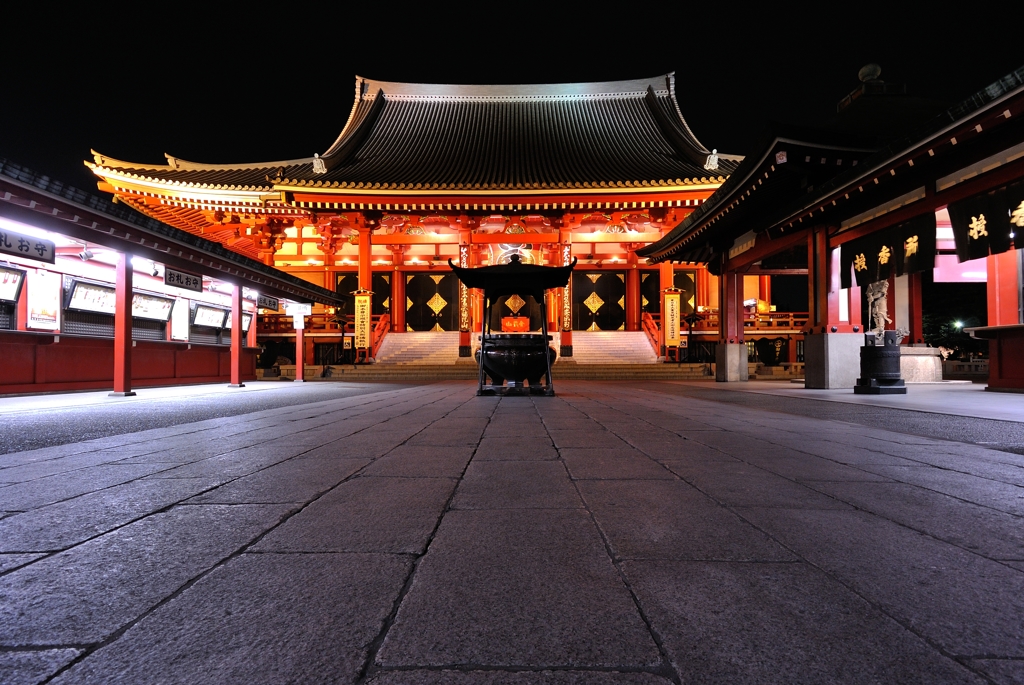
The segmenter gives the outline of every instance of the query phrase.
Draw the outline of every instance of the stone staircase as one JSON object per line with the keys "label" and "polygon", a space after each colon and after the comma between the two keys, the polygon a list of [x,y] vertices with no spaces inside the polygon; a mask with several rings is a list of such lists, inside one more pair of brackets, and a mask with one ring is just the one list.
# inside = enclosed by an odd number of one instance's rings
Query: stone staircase
{"label": "stone staircase", "polygon": [[459,332],[406,332],[404,333],[389,333],[384,339],[378,352],[376,359],[378,365],[397,365],[442,366],[454,364],[458,361]]}
{"label": "stone staircase", "polygon": [[[379,350],[375,364],[355,366],[337,365],[330,367],[329,375],[324,375],[323,367],[306,366],[306,380],[338,380],[354,382],[424,382],[442,380],[477,380],[478,368],[474,358],[458,358],[459,333],[455,332],[388,333]],[[553,380],[681,380],[707,379],[713,377],[713,364],[658,364],[654,351],[643,332],[577,332],[573,334],[574,357],[559,358],[552,367]]]}
{"label": "stone staircase", "polygon": [[609,365],[656,364],[657,356],[644,332],[610,331],[597,331],[593,332],[573,331],[573,359],[577,364],[586,365],[600,364]]}

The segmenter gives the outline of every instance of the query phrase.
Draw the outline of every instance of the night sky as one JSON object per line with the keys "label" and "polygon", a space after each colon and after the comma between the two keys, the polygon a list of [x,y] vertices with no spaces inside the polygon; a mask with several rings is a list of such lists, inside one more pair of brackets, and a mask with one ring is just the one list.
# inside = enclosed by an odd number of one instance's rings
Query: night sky
{"label": "night sky", "polygon": [[413,14],[396,3],[380,3],[381,10],[360,12],[345,2],[341,11],[315,14],[296,5],[240,5],[232,11],[201,5],[162,4],[164,14],[139,14],[142,4],[89,4],[84,10],[38,2],[5,7],[0,125],[0,156],[93,191],[96,182],[81,164],[92,148],[115,158],[162,164],[164,151],[187,160],[220,163],[291,159],[325,151],[341,130],[352,103],[355,74],[381,80],[463,83],[573,82],[638,78],[676,71],[679,106],[700,141],[723,152],[744,154],[757,142],[768,121],[812,124],[833,115],[837,101],[856,87],[858,68],[873,61],[883,66],[882,80],[906,83],[910,94],[953,104],[1024,64],[1023,3],[989,5],[1001,13],[974,12],[966,2],[956,14],[937,12],[938,2],[896,10],[884,4],[818,3],[784,16],[765,8],[751,11],[749,3],[716,3],[720,12],[697,12],[681,1],[660,9],[626,3],[596,14],[594,2],[572,13],[541,6],[476,4],[462,10],[439,9]]}

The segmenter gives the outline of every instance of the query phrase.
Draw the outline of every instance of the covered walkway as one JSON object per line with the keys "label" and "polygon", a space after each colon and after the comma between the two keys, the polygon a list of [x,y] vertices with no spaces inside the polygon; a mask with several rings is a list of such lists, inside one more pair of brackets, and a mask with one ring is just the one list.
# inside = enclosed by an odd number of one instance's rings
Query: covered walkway
{"label": "covered walkway", "polygon": [[[402,386],[254,383],[241,392],[202,387],[197,394],[219,393],[217,415],[193,416],[180,390],[148,390],[131,400],[60,396],[0,399],[0,408],[21,436],[45,435],[54,412],[66,414],[64,424],[98,426],[86,441],[68,431],[50,442],[7,440],[0,458],[0,683],[267,683],[294,682],[420,683],[1020,683],[1024,678],[1024,480],[1024,397],[979,393],[1017,411],[1016,420],[964,419],[963,386],[943,414],[786,396],[788,387],[749,383],[740,391],[704,383],[561,382],[554,398],[477,398],[469,381]],[[133,423],[112,421],[113,407],[133,413]]]}

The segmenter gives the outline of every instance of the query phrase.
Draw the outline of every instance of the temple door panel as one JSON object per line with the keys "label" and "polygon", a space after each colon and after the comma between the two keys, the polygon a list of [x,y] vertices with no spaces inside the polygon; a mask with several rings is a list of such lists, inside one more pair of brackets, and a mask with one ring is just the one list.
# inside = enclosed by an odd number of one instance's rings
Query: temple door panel
{"label": "temple door panel", "polygon": [[641,282],[640,286],[641,294],[641,311],[652,314],[656,317],[660,314],[661,288],[661,276],[659,271],[653,270],[641,272]]}
{"label": "temple door panel", "polygon": [[458,282],[453,273],[439,274],[417,273],[406,275],[406,331],[457,331],[459,314]]}
{"label": "temple door panel", "polygon": [[541,313],[540,304],[531,296],[521,296],[513,294],[513,295],[498,297],[492,306],[490,327],[492,331],[502,331],[502,319],[506,317],[529,317],[529,331],[541,331]]}
{"label": "temple door panel", "polygon": [[392,274],[389,272],[372,272],[372,284],[371,288],[374,293],[372,300],[372,315],[377,316],[390,313],[391,283]]}
{"label": "temple door panel", "polygon": [[674,273],[674,287],[682,291],[680,299],[680,314],[684,316],[691,313],[695,310],[696,298],[696,271],[688,271],[676,270]]}
{"label": "temple door panel", "polygon": [[337,277],[336,292],[343,301],[343,305],[338,310],[339,316],[353,316],[355,312],[353,292],[358,289],[358,275],[354,272],[348,273],[338,273]]}
{"label": "temple door panel", "polygon": [[625,310],[625,271],[596,271],[594,272],[574,272],[572,276],[572,292],[573,304],[572,317],[574,330],[597,331],[625,330],[626,315]]}

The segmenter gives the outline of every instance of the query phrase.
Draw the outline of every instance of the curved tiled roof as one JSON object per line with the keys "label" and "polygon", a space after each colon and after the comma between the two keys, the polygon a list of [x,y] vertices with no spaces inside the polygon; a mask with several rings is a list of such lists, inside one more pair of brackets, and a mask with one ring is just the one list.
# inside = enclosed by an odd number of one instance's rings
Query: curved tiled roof
{"label": "curved tiled roof", "polygon": [[476,86],[393,83],[356,78],[356,99],[342,134],[322,156],[327,173],[315,173],[313,158],[247,165],[204,165],[171,159],[165,167],[126,164],[97,155],[97,165],[141,178],[197,187],[270,191],[274,185],[347,189],[408,190],[498,190],[658,187],[720,181],[734,169],[740,158],[720,154],[718,169],[704,169],[709,152],[693,135],[678,109],[673,73],[650,79],[598,83]]}

